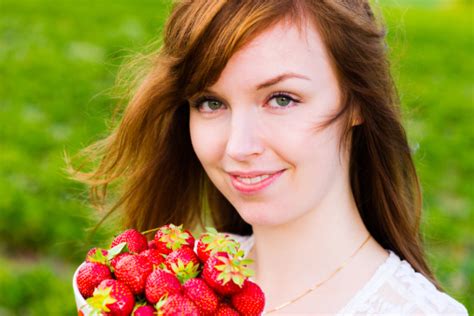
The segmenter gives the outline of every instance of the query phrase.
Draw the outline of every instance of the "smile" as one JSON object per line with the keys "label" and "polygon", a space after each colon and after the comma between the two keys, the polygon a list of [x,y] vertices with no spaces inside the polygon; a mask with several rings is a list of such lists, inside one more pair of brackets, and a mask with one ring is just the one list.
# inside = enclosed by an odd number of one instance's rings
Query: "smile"
{"label": "smile", "polygon": [[250,176],[244,175],[230,174],[233,187],[240,192],[246,194],[253,194],[258,192],[271,185],[285,170],[281,170],[276,172]]}
{"label": "smile", "polygon": [[247,184],[255,184],[260,182],[269,177],[271,176],[267,174],[265,175],[249,178],[236,176],[238,177],[235,177],[241,182]]}

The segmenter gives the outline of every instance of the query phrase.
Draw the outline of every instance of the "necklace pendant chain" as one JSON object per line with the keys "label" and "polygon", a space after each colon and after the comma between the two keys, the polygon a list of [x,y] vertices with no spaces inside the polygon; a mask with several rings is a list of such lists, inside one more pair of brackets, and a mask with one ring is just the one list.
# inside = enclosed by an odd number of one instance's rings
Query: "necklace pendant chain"
{"label": "necklace pendant chain", "polygon": [[357,255],[358,253],[365,245],[370,239],[371,235],[369,234],[363,242],[345,261],[326,278],[321,281],[317,283],[312,287],[308,289],[298,296],[289,301],[282,304],[276,307],[262,313],[262,315],[266,315],[272,313],[281,309],[297,301],[313,291],[320,287],[324,284],[331,279],[349,263],[351,259]]}

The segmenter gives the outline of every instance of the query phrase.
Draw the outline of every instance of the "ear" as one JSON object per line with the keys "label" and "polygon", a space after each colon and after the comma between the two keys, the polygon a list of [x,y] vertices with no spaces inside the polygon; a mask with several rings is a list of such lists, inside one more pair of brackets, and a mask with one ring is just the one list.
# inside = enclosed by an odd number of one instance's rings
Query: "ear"
{"label": "ear", "polygon": [[360,106],[356,105],[352,112],[351,117],[351,127],[357,126],[363,124],[364,122],[360,109]]}

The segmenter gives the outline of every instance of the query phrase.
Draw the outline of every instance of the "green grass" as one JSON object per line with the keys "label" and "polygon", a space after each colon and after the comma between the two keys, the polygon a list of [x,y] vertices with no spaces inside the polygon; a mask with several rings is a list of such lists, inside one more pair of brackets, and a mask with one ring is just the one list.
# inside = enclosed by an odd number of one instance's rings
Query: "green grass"
{"label": "green grass", "polygon": [[436,274],[447,291],[470,307],[474,306],[474,252],[474,196],[472,179],[474,179],[473,151],[474,137],[472,122],[474,118],[473,85],[474,62],[472,56],[473,48],[473,29],[472,6],[468,8],[457,4],[448,9],[438,10],[419,8],[401,9],[402,14],[387,13],[396,32],[389,37],[392,41],[397,40],[396,48],[392,55],[395,62],[394,70],[397,75],[410,140],[413,147],[417,149],[415,157],[424,195],[424,207],[423,230],[426,240],[429,257]]}
{"label": "green grass", "polygon": [[[63,315],[76,313],[70,284],[73,271],[93,243],[103,239],[101,234],[88,243],[86,228],[93,223],[83,186],[68,180],[64,171],[63,151],[73,153],[106,133],[109,115],[116,101],[108,92],[113,85],[117,71],[125,56],[151,42],[159,33],[169,7],[168,2],[143,1],[76,1],[31,0],[27,1],[3,0],[0,5],[0,161],[0,299],[0,315]],[[381,1],[387,21],[394,75],[399,85],[410,143],[417,150],[415,155],[424,193],[424,208],[423,229],[430,261],[445,290],[469,307],[474,306],[474,232],[473,151],[474,137],[471,125],[474,117],[473,94],[473,41],[472,1],[419,1],[407,8],[408,1]]]}

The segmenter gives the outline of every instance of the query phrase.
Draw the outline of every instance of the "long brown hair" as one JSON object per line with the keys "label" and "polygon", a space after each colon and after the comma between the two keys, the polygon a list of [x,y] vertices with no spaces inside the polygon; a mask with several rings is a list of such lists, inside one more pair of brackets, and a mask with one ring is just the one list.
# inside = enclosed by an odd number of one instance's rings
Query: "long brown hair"
{"label": "long brown hair", "polygon": [[[398,94],[391,76],[383,25],[374,15],[367,0],[324,0],[319,1],[289,0],[188,0],[175,3],[165,28],[161,49],[149,55],[149,62],[117,125],[108,137],[83,150],[84,156],[97,157],[98,163],[93,171],[76,173],[76,178],[91,185],[91,195],[94,205],[103,206],[107,203],[108,189],[113,184],[118,196],[108,214],[117,210],[123,212],[124,226],[145,230],[171,222],[193,227],[212,225],[220,230],[247,235],[253,230],[209,180],[192,149],[189,132],[189,97],[216,82],[232,55],[257,35],[282,19],[287,19],[301,26],[306,19],[313,23],[321,34],[339,81],[343,96],[342,109],[332,120],[344,119],[347,127],[343,141],[350,141],[350,177],[353,194],[364,223],[372,235],[382,246],[395,252],[436,284],[435,280],[425,260],[419,230],[422,203],[419,184],[406,135],[401,123]],[[354,128],[350,123],[356,112],[364,122]]]}

